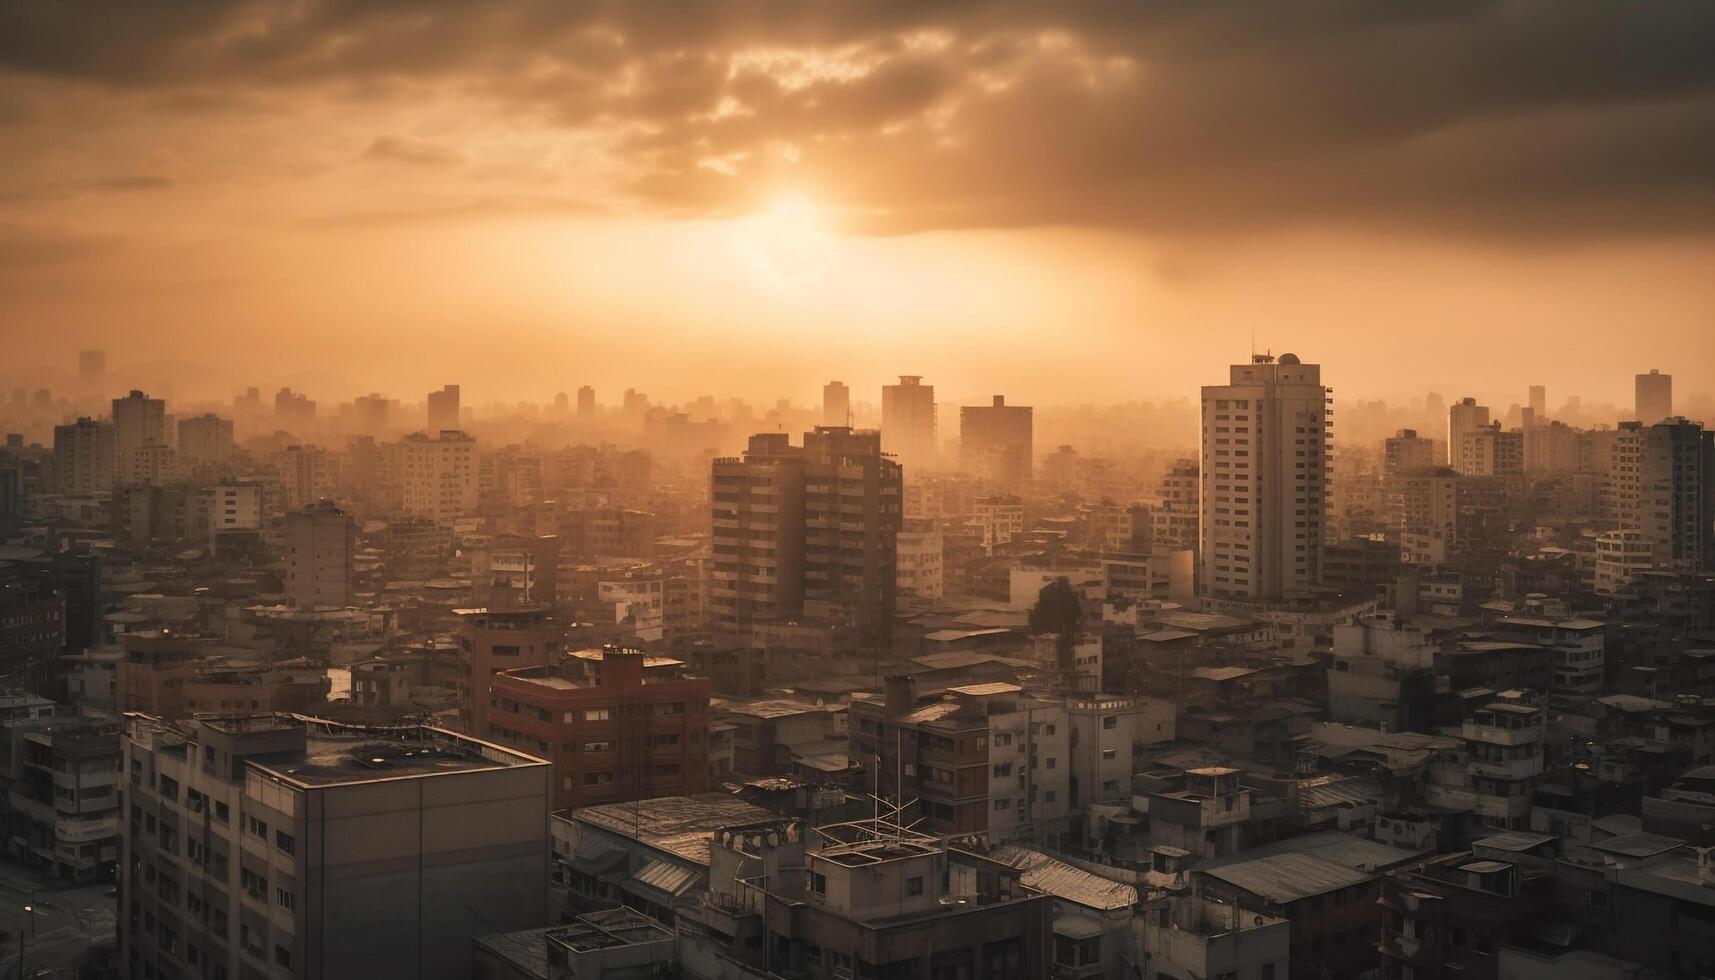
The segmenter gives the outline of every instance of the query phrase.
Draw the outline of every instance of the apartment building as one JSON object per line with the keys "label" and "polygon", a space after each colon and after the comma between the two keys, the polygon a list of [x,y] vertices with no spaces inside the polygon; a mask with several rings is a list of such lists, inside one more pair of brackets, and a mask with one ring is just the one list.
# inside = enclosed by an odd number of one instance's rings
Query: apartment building
{"label": "apartment building", "polygon": [[708,789],[708,753],[710,680],[685,676],[683,661],[649,656],[637,650],[610,647],[598,650],[583,650],[550,664],[503,670],[492,678],[484,737],[532,751],[552,762],[554,779],[551,797],[555,810],[703,792]]}
{"label": "apartment building", "polygon": [[178,723],[132,714],[123,743],[126,811],[122,831],[118,958],[132,978],[460,978],[468,976],[471,938],[485,933],[538,926],[547,920],[549,848],[547,762],[503,747],[427,726],[369,727],[274,715],[231,716]]}
{"label": "apartment building", "polygon": [[1202,388],[1201,590],[1218,599],[1269,600],[1305,593],[1318,584],[1328,505],[1328,459],[1331,442],[1331,392],[1322,385],[1319,365],[1305,364],[1291,354],[1254,356],[1251,363],[1231,366],[1229,384]]}

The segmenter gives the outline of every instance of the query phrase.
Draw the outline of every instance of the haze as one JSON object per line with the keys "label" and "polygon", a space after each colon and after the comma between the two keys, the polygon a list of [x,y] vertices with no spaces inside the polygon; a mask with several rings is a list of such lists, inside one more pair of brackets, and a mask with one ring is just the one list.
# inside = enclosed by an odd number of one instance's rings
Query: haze
{"label": "haze", "polygon": [[291,386],[332,399],[373,390],[405,395],[456,379],[477,398],[540,399],[583,382],[677,401],[708,393],[812,402],[826,377],[841,376],[864,398],[900,372],[925,374],[955,401],[1002,391],[1038,404],[1190,397],[1190,378],[1258,349],[1300,350],[1320,361],[1342,396],[1397,397],[1430,389],[1519,401],[1518,359],[1553,390],[1623,404],[1633,372],[1671,365],[1684,393],[1708,389],[1715,350],[1711,185],[1715,180],[1715,10],[1700,4],[1495,3],[1270,5],[638,3],[342,4],[138,2],[95,13],[85,5],[17,0],[0,11],[0,307],[9,383],[66,381],[77,349],[104,348],[118,376],[174,398],[228,398],[244,385]]}

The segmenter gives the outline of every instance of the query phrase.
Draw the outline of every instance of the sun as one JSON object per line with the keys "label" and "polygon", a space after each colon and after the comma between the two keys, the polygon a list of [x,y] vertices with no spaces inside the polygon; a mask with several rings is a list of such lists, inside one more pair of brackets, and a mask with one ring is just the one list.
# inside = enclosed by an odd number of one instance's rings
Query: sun
{"label": "sun", "polygon": [[766,209],[737,223],[738,248],[766,282],[778,286],[800,286],[818,279],[827,268],[834,241],[826,209],[808,195],[799,191],[788,191],[776,196]]}

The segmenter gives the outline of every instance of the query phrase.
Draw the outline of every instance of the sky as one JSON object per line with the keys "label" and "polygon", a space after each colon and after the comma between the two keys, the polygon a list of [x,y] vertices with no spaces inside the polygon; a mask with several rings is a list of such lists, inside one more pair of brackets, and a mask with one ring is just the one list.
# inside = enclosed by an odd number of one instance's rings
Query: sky
{"label": "sky", "polygon": [[61,378],[78,348],[105,348],[115,376],[181,397],[227,397],[246,385],[290,385],[331,399],[373,390],[410,400],[447,381],[464,384],[471,400],[539,400],[588,382],[612,402],[628,387],[674,402],[705,393],[809,401],[836,376],[864,400],[896,374],[923,374],[949,400],[1075,403],[1186,398],[1257,348],[1319,361],[1338,395],[1405,401],[1427,390],[1517,403],[1527,384],[1628,404],[1631,374],[1659,366],[1686,392],[1715,389],[1715,4],[1576,0],[1376,2],[1109,2],[569,0],[7,0],[0,20],[0,375]]}

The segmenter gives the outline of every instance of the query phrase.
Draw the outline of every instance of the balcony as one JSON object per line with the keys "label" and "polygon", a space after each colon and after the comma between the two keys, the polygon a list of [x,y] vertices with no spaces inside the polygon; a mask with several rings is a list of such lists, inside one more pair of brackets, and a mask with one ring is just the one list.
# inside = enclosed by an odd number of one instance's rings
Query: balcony
{"label": "balcony", "polygon": [[1538,755],[1529,757],[1499,761],[1483,761],[1473,760],[1469,762],[1469,770],[1472,775],[1502,780],[1513,781],[1528,779],[1540,775],[1543,770],[1543,761]]}

